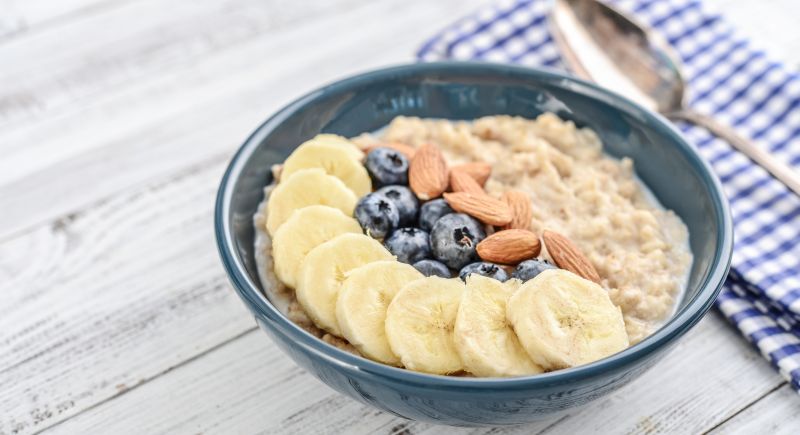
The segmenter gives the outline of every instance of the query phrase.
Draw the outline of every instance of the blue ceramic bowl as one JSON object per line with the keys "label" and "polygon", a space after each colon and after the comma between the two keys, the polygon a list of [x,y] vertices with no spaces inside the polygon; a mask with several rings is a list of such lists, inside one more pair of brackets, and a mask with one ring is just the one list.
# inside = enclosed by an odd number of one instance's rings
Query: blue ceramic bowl
{"label": "blue ceramic bowl", "polygon": [[[411,64],[365,73],[325,86],[296,100],[273,115],[250,136],[235,155],[221,183],[216,204],[215,229],[220,254],[234,287],[263,330],[297,363],[332,388],[359,401],[405,418],[452,425],[504,425],[524,423],[594,400],[630,382],[659,360],[677,339],[698,322],[711,306],[727,274],[732,250],[732,223],[720,184],[707,165],[681,135],[661,117],[599,87],[562,74],[508,65],[452,62]],[[610,155],[633,157],[638,174],[665,206],[675,211],[689,227],[691,248],[695,259],[687,290],[676,314],[659,330],[641,342],[611,357],[583,366],[529,377],[507,378],[470,378],[427,375],[383,365],[345,352],[323,342],[292,323],[264,297],[254,264],[252,216],[263,196],[262,188],[271,181],[270,166],[283,161],[297,145],[321,132],[351,136],[380,128],[399,115],[468,120],[488,115],[505,114],[532,118],[546,110],[597,131]]]}

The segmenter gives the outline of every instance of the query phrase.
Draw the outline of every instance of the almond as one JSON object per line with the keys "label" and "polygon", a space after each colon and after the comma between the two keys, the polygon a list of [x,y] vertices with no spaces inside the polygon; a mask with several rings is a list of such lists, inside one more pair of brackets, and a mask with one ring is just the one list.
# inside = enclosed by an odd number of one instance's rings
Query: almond
{"label": "almond", "polygon": [[445,193],[444,197],[447,202],[455,211],[467,214],[487,224],[491,225],[502,226],[508,224],[512,219],[512,213],[510,207],[504,202],[494,198],[484,193],[480,194],[465,192],[456,192],[452,193]]}
{"label": "almond", "polygon": [[409,166],[409,184],[411,189],[417,196],[420,200],[427,200],[439,197],[447,188],[449,184],[447,164],[440,150],[434,145],[430,144],[426,144],[418,148]]}
{"label": "almond", "polygon": [[574,273],[586,279],[599,283],[600,279],[599,275],[595,268],[582,252],[577,247],[577,246],[566,237],[553,231],[545,230],[542,235],[543,240],[549,255],[558,267]]}
{"label": "almond", "polygon": [[361,148],[364,153],[367,154],[376,148],[383,147],[392,149],[399,152],[405,156],[409,161],[412,160],[416,152],[416,149],[408,145],[402,143],[396,142],[390,142],[388,143],[373,143]]}
{"label": "almond", "polygon": [[468,162],[470,163],[465,163],[454,166],[453,169],[461,170],[469,174],[480,186],[484,186],[491,173],[492,169],[491,165],[485,162]]}
{"label": "almond", "polygon": [[530,229],[530,226],[533,215],[532,213],[531,200],[528,194],[517,190],[511,190],[503,193],[502,198],[509,206],[511,208],[513,217],[511,222],[504,227],[504,229],[522,229],[526,230]]}
{"label": "almond", "polygon": [[450,172],[450,186],[453,192],[466,192],[478,194],[482,194],[485,193],[482,187],[465,171],[456,169],[452,169]]}
{"label": "almond", "polygon": [[476,249],[480,258],[486,261],[503,264],[516,264],[522,261],[536,257],[541,252],[541,243],[536,234],[528,230],[516,229],[509,229],[494,233],[478,243]]}

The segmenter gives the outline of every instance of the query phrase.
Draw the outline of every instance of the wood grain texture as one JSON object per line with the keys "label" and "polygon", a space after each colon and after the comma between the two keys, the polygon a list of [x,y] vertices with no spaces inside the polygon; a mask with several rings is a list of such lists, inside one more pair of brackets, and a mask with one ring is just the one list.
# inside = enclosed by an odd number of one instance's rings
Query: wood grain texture
{"label": "wood grain texture", "polygon": [[[414,11],[399,8],[403,0],[359,4],[351,9],[349,2],[325,2],[327,6],[310,15],[290,9],[288,2],[265,3],[255,0],[203,0],[218,7],[199,7],[182,23],[165,18],[181,11],[160,12],[162,2],[141,0],[128,8],[151,8],[137,13],[160,18],[162,28],[193,28],[197,34],[165,35],[149,25],[130,35],[124,43],[132,53],[141,53],[131,68],[117,68],[114,59],[104,59],[102,53],[120,50],[110,43],[96,49],[103,62],[84,80],[82,55],[76,53],[73,68],[63,67],[65,75],[37,84],[37,98],[50,98],[48,87],[54,87],[53,107],[42,113],[17,114],[17,109],[6,116],[31,116],[23,122],[0,129],[0,205],[0,238],[80,208],[117,191],[182,169],[222,151],[230,153],[266,115],[297,96],[326,81],[361,70],[409,59],[424,36],[409,37],[408,28],[425,23],[418,14],[428,13],[434,23],[442,23],[442,13],[457,2],[419,5]],[[209,34],[207,28],[254,29],[252,35]],[[122,14],[116,19],[123,28],[133,12],[114,8],[109,14]],[[109,22],[100,20],[89,39],[101,39]],[[279,24],[273,23],[273,13],[251,11],[260,9],[285,11]],[[389,14],[397,8],[406,11],[385,22],[372,18]],[[65,81],[72,83],[69,96],[58,94],[66,89],[55,85]],[[0,57],[30,56],[22,51],[15,54],[3,53],[0,44]],[[375,35],[371,44],[363,45],[363,34]],[[0,106],[10,98],[0,87]],[[217,41],[222,47],[201,44],[206,40]],[[361,32],[341,32],[342,28],[359,28]],[[54,174],[60,174],[60,183],[50,182]],[[239,13],[222,13],[227,5]],[[0,84],[8,83],[0,73]],[[57,103],[64,97],[70,104]],[[203,55],[188,56],[199,50]],[[207,16],[196,17],[203,10]],[[322,39],[318,35],[334,35]]]}
{"label": "wood grain texture", "polygon": [[[8,272],[0,321],[0,433],[24,433],[44,428],[152,378],[190,358],[253,327],[252,319],[231,291],[218,259],[212,235],[212,202],[223,166],[215,163],[111,199],[91,209],[30,233],[21,242],[0,245],[4,274]],[[41,258],[32,264],[23,260],[27,258]]]}
{"label": "wood grain texture", "polygon": [[[116,433],[132,433],[130,428],[147,433],[166,433],[177,429],[206,433],[224,433],[232,428],[241,433],[307,434],[314,433],[392,434],[437,435],[443,427],[403,420],[375,410],[334,392],[295,366],[289,358],[279,353],[261,330],[253,332],[114,400],[87,411],[57,427],[56,433],[93,433],[101,430]],[[723,345],[737,338],[719,316],[711,315],[700,323],[671,353],[633,384],[608,397],[565,415],[530,425],[506,429],[449,429],[448,433],[479,434],[525,434],[552,431],[559,433],[700,433],[747,405],[755,394],[765,394],[783,381],[752,351]],[[195,401],[177,399],[189,394],[198,394],[205,400]]]}
{"label": "wood grain texture", "polygon": [[74,18],[102,8],[109,7],[122,3],[126,0],[117,0],[113,2],[109,0],[60,0],[56,1],[46,0],[0,0],[0,41],[19,37],[27,32],[34,32],[69,21]]}
{"label": "wood grain texture", "polygon": [[[228,285],[214,246],[211,221],[213,197],[226,160],[247,134],[272,111],[311,88],[353,72],[409,60],[422,39],[476,7],[483,0],[427,2],[402,0],[371,2],[352,0],[293,2],[286,0],[205,0],[167,3],[154,0],[0,0],[0,323],[0,435],[49,431],[60,433],[357,433],[434,434],[442,428],[400,420],[338,395],[298,368],[259,331]],[[569,433],[591,431],[602,433],[746,432],[787,421],[772,432],[796,426],[797,397],[772,370],[717,314],[708,315],[659,365],[622,391],[558,420],[503,431],[461,430],[456,433]],[[769,22],[769,9],[741,0],[709,0],[746,18],[748,7]],[[792,7],[786,0],[770,0],[776,30],[789,14],[773,10]],[[787,35],[779,40],[795,65],[800,60]]]}
{"label": "wood grain texture", "polygon": [[152,0],[139,0],[121,4],[117,7],[104,9],[98,13],[84,14],[64,25],[31,35],[24,35],[0,45],[2,57],[11,61],[0,71],[3,85],[0,100],[4,101],[0,127],[11,126],[63,110],[69,106],[110,90],[192,63],[207,56],[239,45],[256,37],[300,24],[308,18],[324,16],[336,8],[349,6],[347,0],[335,3],[314,2],[309,9],[292,7],[288,1],[272,0],[266,2],[240,1],[199,0],[189,3]]}
{"label": "wood grain texture", "polygon": [[800,426],[800,401],[797,393],[789,384],[784,384],[766,397],[746,409],[711,432],[713,434],[737,434],[746,435],[760,433],[775,435],[789,435],[798,433]]}

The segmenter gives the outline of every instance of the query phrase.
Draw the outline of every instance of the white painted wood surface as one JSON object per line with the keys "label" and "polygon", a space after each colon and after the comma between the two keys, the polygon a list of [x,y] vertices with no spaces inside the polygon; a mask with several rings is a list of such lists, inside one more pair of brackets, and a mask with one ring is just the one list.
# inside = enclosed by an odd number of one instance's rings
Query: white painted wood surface
{"label": "white painted wood surface", "polygon": [[[244,137],[273,110],[312,87],[360,70],[409,60],[422,39],[485,1],[381,1],[199,0],[190,2],[81,0],[0,0],[0,433],[352,433],[440,434],[443,428],[400,420],[338,395],[293,364],[261,333],[231,290],[217,257],[212,234],[212,200],[226,161]],[[692,433],[797,432],[800,403],[794,391],[714,312],[689,333],[661,363],[625,389],[559,419],[499,432]],[[800,35],[793,20],[800,8],[789,0],[714,0],[716,8],[729,12],[734,22],[792,65],[800,64]],[[482,430],[457,430],[461,433],[486,433]]]}

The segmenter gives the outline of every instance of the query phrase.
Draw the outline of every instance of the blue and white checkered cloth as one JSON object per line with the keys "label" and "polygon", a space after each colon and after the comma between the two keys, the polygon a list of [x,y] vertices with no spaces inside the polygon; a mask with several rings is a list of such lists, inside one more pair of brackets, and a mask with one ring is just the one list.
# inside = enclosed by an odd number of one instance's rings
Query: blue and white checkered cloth
{"label": "blue and white checkered cloth", "polygon": [[[725,317],[776,367],[795,389],[800,390],[800,198],[743,155],[702,128],[679,122],[679,127],[712,165],[724,185],[730,203],[735,225],[735,246],[731,273],[716,304]],[[800,169],[800,75],[769,59],[765,53],[734,33],[719,15],[705,10],[698,0],[615,0],[614,5],[653,27],[672,44],[682,59],[690,91],[688,101],[692,107],[734,127],[780,158]],[[425,44],[418,53],[419,60],[471,59],[565,68],[546,25],[549,0],[515,0],[492,5],[458,21]]]}

